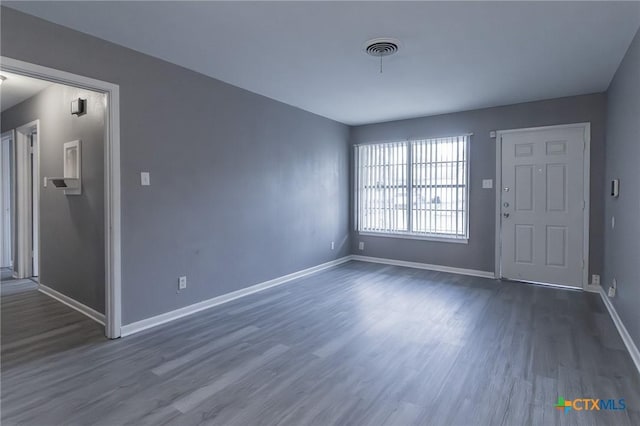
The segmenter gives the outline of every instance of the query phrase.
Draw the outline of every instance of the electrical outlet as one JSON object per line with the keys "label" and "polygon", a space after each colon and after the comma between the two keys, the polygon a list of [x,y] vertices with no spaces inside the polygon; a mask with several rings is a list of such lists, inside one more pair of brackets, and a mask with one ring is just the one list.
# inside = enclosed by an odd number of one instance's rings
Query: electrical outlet
{"label": "electrical outlet", "polygon": [[359,247],[358,245],[359,250],[364,250],[364,242],[359,242]]}
{"label": "electrical outlet", "polygon": [[187,285],[187,278],[186,276],[182,276],[180,277],[179,278],[179,290],[186,289]]}
{"label": "electrical outlet", "polygon": [[335,248],[335,243],[333,240],[331,243],[331,250],[334,250]]}
{"label": "electrical outlet", "polygon": [[600,275],[596,274],[593,274],[592,276],[592,280],[591,284],[594,285],[600,285]]}

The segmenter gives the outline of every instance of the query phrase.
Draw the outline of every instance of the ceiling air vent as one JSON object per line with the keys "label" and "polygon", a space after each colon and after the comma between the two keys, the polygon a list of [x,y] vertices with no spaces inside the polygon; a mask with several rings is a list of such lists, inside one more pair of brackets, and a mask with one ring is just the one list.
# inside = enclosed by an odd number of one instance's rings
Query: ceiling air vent
{"label": "ceiling air vent", "polygon": [[395,54],[399,48],[399,41],[395,39],[391,38],[376,38],[369,41],[365,43],[364,48],[365,52],[369,55],[380,59],[380,73],[382,73],[382,62],[384,57]]}
{"label": "ceiling air vent", "polygon": [[379,57],[388,56],[393,54],[398,51],[399,42],[397,40],[390,38],[376,38],[365,43],[365,49],[366,53],[372,56]]}

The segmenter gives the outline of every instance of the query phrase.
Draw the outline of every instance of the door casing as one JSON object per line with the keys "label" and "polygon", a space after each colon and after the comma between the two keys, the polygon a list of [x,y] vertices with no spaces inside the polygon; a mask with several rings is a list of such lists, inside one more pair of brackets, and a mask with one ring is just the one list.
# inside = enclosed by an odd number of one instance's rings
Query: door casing
{"label": "door casing", "polygon": [[[39,274],[39,246],[39,184],[39,130],[39,119],[15,128],[15,140],[16,198],[16,264],[14,270],[18,278],[29,278]],[[36,135],[32,153],[31,137],[32,133]],[[31,162],[31,155],[33,155],[33,166]]]}
{"label": "door casing", "polygon": [[14,236],[15,202],[13,199],[13,186],[15,181],[14,172],[14,142],[15,138],[13,129],[1,134],[1,151],[0,160],[2,163],[2,188],[0,191],[0,215],[2,234],[2,240],[0,243],[2,246],[2,267],[11,267],[13,275],[14,261]]}
{"label": "door casing", "polygon": [[[495,276],[498,280],[502,278],[502,261],[501,240],[502,230],[501,209],[502,187],[502,135],[509,133],[515,133],[528,131],[547,130],[567,128],[582,128],[584,132],[585,147],[583,161],[583,187],[585,207],[583,210],[583,257],[584,263],[582,283],[582,288],[586,290],[589,286],[589,230],[590,196],[590,146],[591,126],[590,122],[583,122],[570,124],[502,130],[496,131],[496,158],[495,213]],[[574,289],[576,287],[546,283],[538,283],[558,287]]]}
{"label": "door casing", "polygon": [[107,103],[105,113],[105,132],[104,137],[105,143],[104,158],[105,180],[105,288],[106,297],[105,316],[105,333],[108,338],[117,338],[121,336],[121,213],[120,168],[120,104],[119,97],[120,89],[117,84],[91,78],[3,56],[0,56],[0,70],[67,85],[91,90],[105,94]]}

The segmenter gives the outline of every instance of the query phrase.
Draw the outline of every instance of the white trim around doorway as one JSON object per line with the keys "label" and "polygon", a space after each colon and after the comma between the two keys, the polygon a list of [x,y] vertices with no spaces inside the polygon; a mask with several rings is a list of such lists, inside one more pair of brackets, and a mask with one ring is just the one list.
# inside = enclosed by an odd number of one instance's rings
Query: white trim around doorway
{"label": "white trim around doorway", "polygon": [[7,267],[11,269],[12,276],[15,276],[15,266],[14,261],[15,250],[14,246],[15,224],[15,200],[13,200],[13,184],[15,181],[13,162],[12,158],[15,150],[15,130],[10,130],[1,134],[0,158],[2,174],[2,182],[0,190],[0,226],[2,238],[1,245],[2,258],[0,266]]}
{"label": "white trim around doorway", "polygon": [[[14,271],[18,279],[30,278],[39,272],[39,213],[38,209],[39,201],[39,139],[40,125],[38,119],[16,127],[14,135],[15,164],[16,177],[15,181],[16,243],[16,251]],[[36,143],[32,145],[32,134],[36,134]],[[33,154],[33,166],[31,162],[31,154]]]}
{"label": "white trim around doorway", "polygon": [[105,94],[107,104],[105,120],[105,150],[104,154],[105,174],[105,279],[106,296],[105,317],[105,333],[108,338],[118,338],[121,334],[121,208],[120,185],[120,115],[119,86],[115,84],[62,71],[6,57],[0,55],[0,69],[6,71],[39,79],[100,92]]}

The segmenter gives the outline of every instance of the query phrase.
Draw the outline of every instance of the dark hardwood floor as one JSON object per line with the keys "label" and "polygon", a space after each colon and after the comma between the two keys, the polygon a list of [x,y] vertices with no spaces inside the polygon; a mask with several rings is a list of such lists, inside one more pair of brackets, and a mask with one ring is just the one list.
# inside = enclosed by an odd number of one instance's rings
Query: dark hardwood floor
{"label": "dark hardwood floor", "polygon": [[11,279],[7,280],[0,280],[0,296],[4,296],[13,294],[17,293],[21,293],[30,290],[37,290],[38,286],[37,282],[31,279]]}
{"label": "dark hardwood floor", "polygon": [[[358,262],[351,262],[126,338],[106,341],[99,326],[58,302],[34,291],[2,296],[2,392],[2,425],[113,424],[321,425],[332,424],[357,425],[640,425],[640,378],[598,295],[466,276]],[[626,411],[558,411],[553,407],[558,398],[625,398]]]}
{"label": "dark hardwood floor", "polygon": [[0,282],[7,281],[13,279],[13,270],[10,268],[6,268],[2,267],[4,268],[0,268]]}

